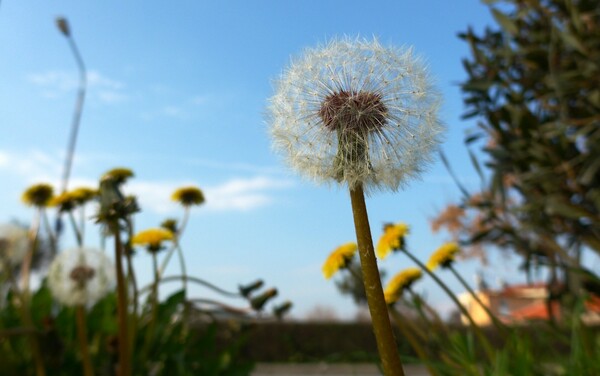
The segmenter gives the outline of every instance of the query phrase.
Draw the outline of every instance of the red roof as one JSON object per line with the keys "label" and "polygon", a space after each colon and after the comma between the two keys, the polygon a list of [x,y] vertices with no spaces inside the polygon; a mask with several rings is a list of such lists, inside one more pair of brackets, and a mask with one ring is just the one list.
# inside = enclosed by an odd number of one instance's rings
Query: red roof
{"label": "red roof", "polygon": [[[547,304],[544,302],[536,302],[517,310],[512,311],[510,315],[513,319],[522,320],[542,319],[546,320],[550,317]],[[558,302],[554,301],[550,305],[554,317],[559,318],[560,316],[560,306]]]}

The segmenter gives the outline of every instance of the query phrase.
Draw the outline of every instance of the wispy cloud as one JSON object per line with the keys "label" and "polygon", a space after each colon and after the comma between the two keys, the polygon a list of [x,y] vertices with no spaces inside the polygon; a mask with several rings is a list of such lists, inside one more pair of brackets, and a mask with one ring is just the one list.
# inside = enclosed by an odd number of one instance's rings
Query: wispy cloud
{"label": "wispy cloud", "polygon": [[168,104],[142,113],[142,118],[145,120],[152,120],[165,117],[174,119],[183,120],[191,119],[198,110],[199,107],[205,106],[215,99],[215,95],[205,94],[201,94],[185,97],[178,101],[173,101],[172,98],[176,95],[170,92]]}
{"label": "wispy cloud", "polygon": [[[288,188],[292,185],[291,181],[262,176],[250,178],[239,178],[230,180],[215,186],[202,187],[206,199],[206,203],[203,210],[215,212],[230,211],[249,211],[272,204],[274,200],[272,192],[278,189]],[[170,196],[174,190],[181,186],[191,184],[187,182],[180,183],[157,181],[133,181],[127,184],[126,190],[131,193],[135,193],[139,198],[140,204],[143,208],[158,213],[165,214],[178,211],[177,205],[169,200]]]}
{"label": "wispy cloud", "polygon": [[[48,98],[60,98],[67,94],[72,92],[78,88],[79,83],[77,73],[73,72],[59,71],[48,71],[46,72],[29,74],[26,78],[28,82],[40,88],[42,95]],[[121,82],[106,76],[95,70],[90,70],[87,74],[87,80],[89,95],[100,102],[108,104],[122,102],[128,99],[128,95],[124,91],[125,85]]]}
{"label": "wispy cloud", "polygon": [[[206,199],[203,212],[250,211],[273,204],[275,191],[290,188],[293,184],[290,179],[279,178],[258,174],[253,177],[233,178],[222,183],[210,186],[204,186],[188,181],[147,180],[135,179],[125,185],[125,191],[129,194],[135,194],[138,198],[143,209],[162,214],[174,213],[179,210],[178,206],[169,199],[175,189],[185,185],[198,185],[203,189]],[[52,154],[39,151],[32,151],[25,153],[18,153],[0,150],[0,170],[18,176],[20,179],[10,179],[14,181],[19,180],[21,185],[39,182],[47,182],[59,187],[62,170],[62,157],[60,153]],[[70,180],[69,187],[97,185],[97,176],[89,177],[77,175]],[[93,162],[83,157],[87,165]]]}

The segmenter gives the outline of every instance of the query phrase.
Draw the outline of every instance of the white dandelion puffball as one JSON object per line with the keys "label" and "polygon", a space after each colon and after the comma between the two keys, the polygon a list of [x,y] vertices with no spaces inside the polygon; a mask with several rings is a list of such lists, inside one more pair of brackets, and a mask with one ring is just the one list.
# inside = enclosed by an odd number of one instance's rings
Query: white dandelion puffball
{"label": "white dandelion puffball", "polygon": [[367,189],[397,189],[408,180],[418,176],[432,160],[432,153],[440,143],[444,128],[437,116],[442,98],[434,87],[423,62],[413,54],[412,49],[384,47],[376,40],[343,38],[333,40],[323,46],[305,51],[303,55],[294,60],[275,83],[275,93],[270,99],[268,110],[268,122],[274,149],[285,157],[286,163],[305,177],[318,182],[336,181],[352,188],[362,185]]}
{"label": "white dandelion puffball", "polygon": [[12,224],[4,224],[0,226],[0,272],[4,266],[4,265],[15,266],[21,263],[27,252],[29,247],[28,232],[25,228]]}
{"label": "white dandelion puffball", "polygon": [[112,263],[105,254],[99,251],[87,248],[73,248],[58,254],[49,267],[48,284],[52,294],[57,301],[68,306],[76,306],[80,305],[90,307],[115,287],[115,271]]}

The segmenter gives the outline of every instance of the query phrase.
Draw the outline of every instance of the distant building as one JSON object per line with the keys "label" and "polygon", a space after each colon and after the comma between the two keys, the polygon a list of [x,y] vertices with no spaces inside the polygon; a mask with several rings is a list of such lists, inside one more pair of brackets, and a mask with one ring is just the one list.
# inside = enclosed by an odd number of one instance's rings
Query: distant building
{"label": "distant building", "polygon": [[[532,320],[547,320],[552,316],[558,319],[561,315],[559,302],[554,301],[547,305],[548,289],[546,283],[535,283],[537,284],[503,285],[499,290],[483,289],[475,292],[478,298],[501,322],[516,324]],[[484,309],[473,297],[468,291],[459,295],[459,299],[477,325],[485,326],[492,324],[492,320]],[[595,297],[586,302],[586,311],[583,316],[584,321],[591,323],[600,323],[600,297]],[[468,324],[468,318],[461,316],[461,320],[464,324]]]}

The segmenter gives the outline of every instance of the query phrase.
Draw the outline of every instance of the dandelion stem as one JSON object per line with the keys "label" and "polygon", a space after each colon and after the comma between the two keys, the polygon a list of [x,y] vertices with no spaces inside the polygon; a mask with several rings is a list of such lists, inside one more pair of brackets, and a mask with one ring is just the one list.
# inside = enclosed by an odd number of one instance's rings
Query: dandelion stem
{"label": "dandelion stem", "polygon": [[410,324],[407,324],[407,318],[394,308],[390,306],[389,310],[397,326],[403,335],[414,349],[418,357],[423,361],[424,361],[426,366],[429,371],[430,375],[435,376],[438,374],[433,367],[428,363],[428,358],[427,354],[419,342],[419,340],[412,334],[411,329],[418,333],[417,328],[412,328]]}
{"label": "dandelion stem", "polygon": [[[18,305],[20,308],[23,322],[26,327],[22,329],[24,334],[28,335],[34,361],[37,376],[45,376],[45,371],[43,361],[39,347],[38,338],[37,339],[38,332],[34,325],[29,308],[29,296],[28,291],[20,290],[17,282],[8,263],[4,263],[3,267],[7,272],[9,280],[15,293],[15,298],[18,299]],[[4,334],[11,329],[3,330],[3,334]],[[3,337],[0,334],[0,339]]]}
{"label": "dandelion stem", "polygon": [[24,295],[29,296],[29,286],[31,265],[36,247],[37,239],[39,231],[40,223],[43,209],[39,208],[36,212],[28,233],[29,243],[29,248],[23,260],[21,267],[21,288]]}
{"label": "dandelion stem", "polygon": [[474,321],[470,314],[460,302],[456,296],[439,277],[428,268],[411,253],[405,249],[403,249],[403,252],[435,281],[446,293],[452,300],[460,311],[468,320],[475,333],[480,340],[489,359],[493,361],[494,354],[492,349],[487,338],[483,334],[481,330]]}
{"label": "dandelion stem", "polygon": [[69,211],[68,215],[74,231],[76,236],[77,244],[80,247],[84,246],[83,245],[83,237],[81,232],[78,226],[73,213],[72,211]]}
{"label": "dandelion stem", "polygon": [[383,292],[379,270],[377,266],[367,212],[362,184],[350,189],[350,193],[356,233],[364,285],[372,321],[373,329],[382,363],[383,371],[386,376],[403,376],[404,372],[398,352],[398,348],[393,334],[388,311]]}
{"label": "dandelion stem", "polygon": [[508,333],[508,329],[490,310],[487,305],[483,303],[475,292],[466,282],[462,277],[451,264],[448,268],[471,295],[474,299],[485,311],[489,316],[493,323],[496,327],[505,337]]}
{"label": "dandelion stem", "polygon": [[117,295],[118,301],[117,308],[119,328],[119,367],[120,369],[119,376],[131,376],[131,370],[129,349],[128,328],[127,291],[122,262],[123,254],[123,245],[120,237],[120,233],[118,226],[114,226],[115,246],[115,256],[117,280]]}
{"label": "dandelion stem", "polygon": [[[222,295],[230,297],[237,298],[241,297],[240,293],[236,293],[224,290],[202,279],[196,277],[190,276],[185,276],[187,281],[196,283],[206,287]],[[160,284],[168,282],[175,281],[183,280],[184,276],[180,275],[170,276],[161,278],[159,282]],[[154,284],[151,284],[144,287],[139,290],[139,294],[142,295],[152,290]]]}
{"label": "dandelion stem", "polygon": [[77,329],[81,355],[83,364],[83,376],[93,376],[94,374],[91,360],[89,350],[87,335],[85,315],[85,311],[83,306],[80,305],[76,307],[76,319]]}

